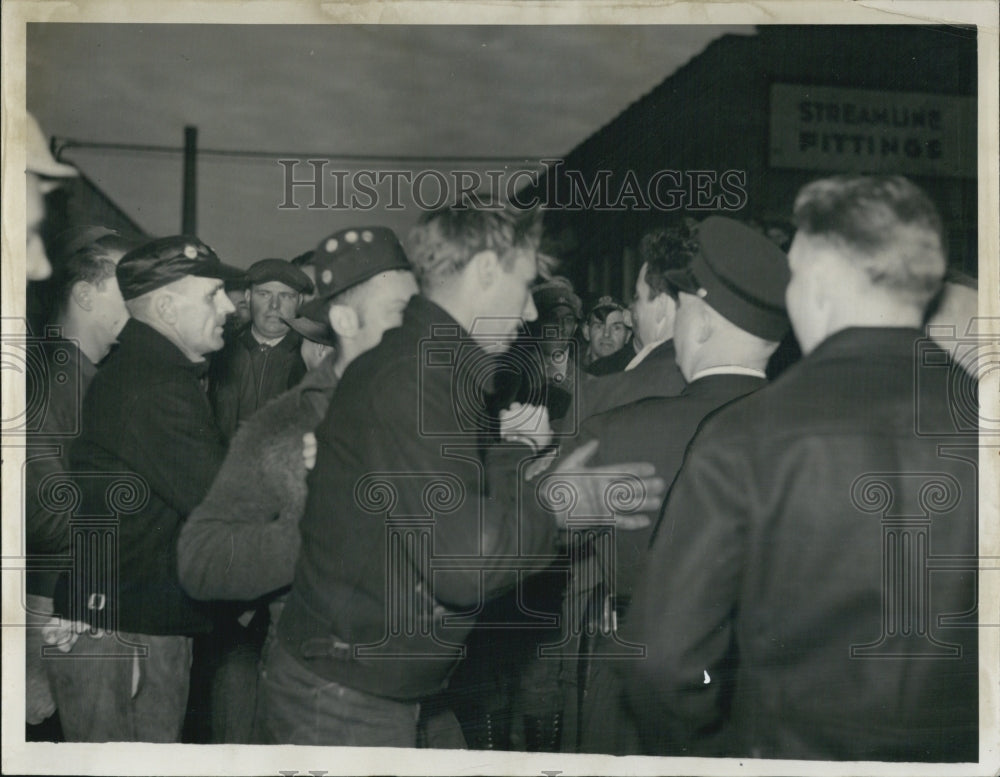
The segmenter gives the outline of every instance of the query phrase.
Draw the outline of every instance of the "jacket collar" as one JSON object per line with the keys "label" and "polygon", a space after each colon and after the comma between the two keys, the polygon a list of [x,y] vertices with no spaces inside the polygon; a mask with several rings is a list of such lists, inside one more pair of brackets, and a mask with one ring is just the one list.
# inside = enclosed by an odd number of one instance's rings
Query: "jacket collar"
{"label": "jacket collar", "polygon": [[685,386],[680,395],[687,396],[693,396],[740,393],[748,393],[764,386],[767,382],[766,378],[745,374],[729,373],[723,374],[717,373],[698,378]]}
{"label": "jacket collar", "polygon": [[[301,344],[301,336],[292,330],[289,330],[283,338],[272,347],[276,349],[291,351],[298,349]],[[237,338],[248,350],[253,351],[259,348],[260,344],[254,336],[252,332],[252,324],[248,324],[237,334]]]}
{"label": "jacket collar", "polygon": [[123,357],[128,357],[164,367],[175,367],[185,369],[197,377],[204,375],[208,368],[208,359],[198,362],[191,362],[185,354],[171,341],[151,326],[130,317],[118,337],[119,345],[118,353]]}
{"label": "jacket collar", "polygon": [[894,355],[912,355],[916,341],[927,338],[920,330],[908,327],[851,327],[834,333],[821,342],[803,361],[815,362],[846,357],[862,358],[875,355],[881,358]]}
{"label": "jacket collar", "polygon": [[440,341],[444,344],[450,343],[467,348],[471,346],[485,354],[486,352],[478,342],[446,310],[419,293],[411,298],[404,312],[404,328],[422,338],[429,338]]}

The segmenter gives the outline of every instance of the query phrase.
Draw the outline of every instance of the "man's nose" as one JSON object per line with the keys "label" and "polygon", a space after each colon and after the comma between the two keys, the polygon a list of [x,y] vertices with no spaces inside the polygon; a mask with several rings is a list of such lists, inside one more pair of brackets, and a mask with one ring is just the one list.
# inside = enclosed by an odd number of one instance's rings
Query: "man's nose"
{"label": "man's nose", "polygon": [[218,301],[221,305],[220,309],[223,314],[227,315],[236,311],[236,309],[228,295],[221,291],[218,298]]}
{"label": "man's nose", "polygon": [[525,322],[532,322],[538,319],[538,312],[534,302],[533,297],[529,295],[526,302],[522,315]]}
{"label": "man's nose", "polygon": [[275,310],[279,309],[279,300],[276,295],[272,295],[269,299],[268,304],[268,309]]}

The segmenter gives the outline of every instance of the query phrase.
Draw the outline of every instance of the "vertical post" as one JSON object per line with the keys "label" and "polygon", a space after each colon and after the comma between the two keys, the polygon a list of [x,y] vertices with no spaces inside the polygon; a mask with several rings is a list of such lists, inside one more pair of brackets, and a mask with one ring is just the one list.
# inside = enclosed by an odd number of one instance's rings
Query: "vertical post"
{"label": "vertical post", "polygon": [[188,235],[197,235],[197,188],[196,171],[197,149],[197,127],[185,125],[184,136],[184,156],[181,233]]}

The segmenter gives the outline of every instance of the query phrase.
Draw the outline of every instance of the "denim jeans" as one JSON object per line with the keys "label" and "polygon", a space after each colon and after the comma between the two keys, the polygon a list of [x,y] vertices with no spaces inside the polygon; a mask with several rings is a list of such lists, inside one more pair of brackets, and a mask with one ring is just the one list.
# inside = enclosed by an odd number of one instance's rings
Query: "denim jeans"
{"label": "denim jeans", "polygon": [[420,703],[395,701],[358,691],[316,675],[291,656],[276,639],[268,648],[267,662],[261,678],[258,720],[258,734],[263,744],[283,744],[345,746],[416,747]]}
{"label": "denim jeans", "polygon": [[106,632],[99,636],[86,632],[80,636],[70,652],[64,655],[48,655],[44,660],[52,685],[66,740],[81,742],[127,741],[168,743],[179,742],[187,705],[192,655],[192,639],[184,636],[161,636]]}

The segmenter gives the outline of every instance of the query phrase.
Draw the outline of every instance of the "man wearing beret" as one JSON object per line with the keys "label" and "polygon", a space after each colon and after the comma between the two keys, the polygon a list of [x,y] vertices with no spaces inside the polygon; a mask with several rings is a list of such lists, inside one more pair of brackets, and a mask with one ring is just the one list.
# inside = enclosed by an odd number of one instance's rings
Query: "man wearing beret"
{"label": "man wearing beret", "polygon": [[[702,420],[718,408],[764,386],[766,363],[790,327],[784,309],[784,295],[789,275],[786,255],[761,233],[727,217],[709,217],[698,228],[698,249],[689,267],[668,271],[665,276],[677,305],[674,332],[677,363],[688,385],[675,397],[650,397],[589,418],[582,426],[581,440],[600,439],[594,463],[641,460],[653,463],[659,476],[670,484],[680,468],[686,448]],[[595,657],[588,664],[583,687],[576,690],[584,699],[580,708],[572,698],[568,711],[581,710],[576,741],[581,751],[626,754],[635,747],[626,720],[609,721],[618,711],[618,687],[609,662]],[[605,575],[592,594],[600,603],[591,612],[621,614],[626,608],[654,526],[642,530],[616,534],[615,559],[590,559]],[[572,738],[572,714],[566,724]]]}
{"label": "man wearing beret", "polygon": [[[273,635],[292,578],[299,547],[298,523],[306,501],[306,470],[303,458],[303,435],[312,432],[323,417],[340,378],[353,359],[378,344],[384,332],[401,324],[404,306],[417,289],[410,265],[394,233],[383,227],[341,230],[321,242],[312,260],[317,274],[317,297],[302,307],[300,318],[286,322],[303,337],[301,352],[309,371],[300,383],[268,404],[242,424],[232,440],[225,461],[204,501],[195,509],[181,531],[177,550],[181,585],[196,599],[251,601],[267,596]],[[233,743],[249,742],[256,695],[257,665],[261,647],[259,641],[240,654],[253,660],[227,663],[216,678],[216,686],[228,687],[230,694],[218,693],[213,708],[213,741]],[[344,236],[349,232],[373,237],[350,243]]]}
{"label": "man wearing beret", "polygon": [[301,336],[289,328],[287,321],[295,317],[303,294],[313,292],[313,284],[305,273],[290,262],[280,259],[264,259],[253,264],[246,272],[247,289],[245,293],[251,319],[250,324],[238,333],[211,362],[209,396],[225,439],[230,440],[240,421],[247,419],[268,401],[297,383],[306,372],[300,354]]}
{"label": "man wearing beret", "polygon": [[[402,327],[387,331],[378,346],[357,358],[345,372],[327,414],[316,430],[318,449],[300,529],[302,541],[292,587],[265,670],[262,730],[267,743],[415,747],[420,704],[441,691],[462,655],[477,606],[515,585],[522,573],[517,569],[555,551],[556,525],[554,514],[521,496],[522,466],[552,436],[543,412],[536,408],[501,416],[500,429],[489,428],[483,390],[491,354],[509,349],[522,322],[537,316],[529,290],[538,268],[531,223],[504,211],[465,206],[428,212],[411,232],[409,254],[422,289],[404,309]],[[595,469],[580,484],[603,493],[610,476]],[[342,236],[347,243],[375,241],[374,230],[350,230]],[[648,510],[662,484],[647,482],[652,497],[634,507]],[[594,510],[594,493],[584,490],[579,501]],[[430,569],[431,559],[450,568]],[[582,456],[569,466],[582,467]]]}
{"label": "man wearing beret", "polygon": [[[57,593],[56,612],[74,620],[88,620],[93,628],[81,636],[54,670],[54,688],[66,738],[71,741],[178,741],[185,713],[192,653],[192,636],[212,629],[209,614],[182,591],[177,576],[177,538],[184,519],[204,499],[226,450],[202,386],[207,355],[221,348],[224,317],[234,309],[224,291],[224,279],[241,276],[243,271],[224,265],[210,248],[191,236],[161,238],[129,251],[116,266],[116,277],[131,317],[119,335],[119,347],[93,379],[82,408],[82,431],[71,447],[70,462],[81,499],[74,515],[113,521],[114,545],[111,557],[91,558],[93,569],[75,569],[67,585]],[[111,567],[102,577],[100,561]]]}
{"label": "man wearing beret", "polygon": [[[976,389],[967,374],[919,330],[929,302],[940,288],[946,265],[940,218],[927,196],[905,178],[844,176],[812,182],[799,192],[794,211],[798,229],[789,253],[788,313],[804,357],[773,383],[725,407],[702,424],[670,493],[622,632],[626,639],[646,645],[646,658],[621,664],[645,753],[862,761],[976,761],[979,755],[976,602],[977,464]],[[971,430],[955,426],[971,407]],[[682,307],[699,295],[682,292]]]}

